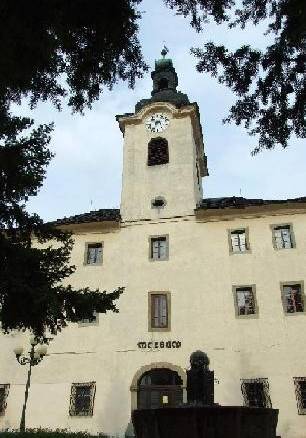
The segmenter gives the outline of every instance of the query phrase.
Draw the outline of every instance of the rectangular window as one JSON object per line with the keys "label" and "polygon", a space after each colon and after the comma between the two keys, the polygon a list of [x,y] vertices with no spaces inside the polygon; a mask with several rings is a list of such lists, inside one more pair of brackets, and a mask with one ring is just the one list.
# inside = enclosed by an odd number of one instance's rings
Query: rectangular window
{"label": "rectangular window", "polygon": [[255,379],[242,379],[241,388],[244,401],[244,405],[248,407],[267,408],[271,408],[271,402],[269,394],[269,386],[267,378],[259,378]]}
{"label": "rectangular window", "polygon": [[298,411],[299,415],[306,415],[306,377],[295,377],[294,380],[296,396]]}
{"label": "rectangular window", "polygon": [[293,248],[294,246],[294,242],[293,233],[291,225],[274,225],[270,227],[272,227],[272,231],[273,245],[275,249],[284,249]]}
{"label": "rectangular window", "polygon": [[101,242],[99,243],[88,243],[86,244],[85,257],[85,264],[90,265],[98,265],[102,264],[102,254],[103,246]]}
{"label": "rectangular window", "polygon": [[97,325],[98,323],[98,314],[94,311],[91,317],[89,318],[84,318],[79,320],[78,323],[80,326],[92,324]]}
{"label": "rectangular window", "polygon": [[237,310],[238,316],[245,315],[255,314],[256,313],[255,308],[255,301],[254,292],[252,287],[237,287],[235,288],[236,294],[236,300]]}
{"label": "rectangular window", "polygon": [[243,253],[249,250],[249,246],[248,242],[246,229],[238,229],[236,230],[230,230],[230,242],[231,248],[230,248],[232,253]]}
{"label": "rectangular window", "polygon": [[9,390],[9,384],[0,384],[0,415],[4,415],[5,413],[7,403],[6,402],[8,396]]}
{"label": "rectangular window", "polygon": [[96,387],[95,382],[90,382],[88,383],[73,383],[71,388],[70,407],[69,412],[70,416],[93,416],[93,411],[95,392]]}
{"label": "rectangular window", "polygon": [[287,284],[289,285],[284,284],[283,286],[282,284],[282,296],[285,313],[292,313],[303,312],[304,310],[304,301],[303,297],[301,284]]}
{"label": "rectangular window", "polygon": [[170,331],[170,292],[161,293],[163,292],[149,292],[149,331]]}
{"label": "rectangular window", "polygon": [[155,237],[150,237],[150,259],[153,260],[167,260],[168,258],[168,236],[153,236]]}

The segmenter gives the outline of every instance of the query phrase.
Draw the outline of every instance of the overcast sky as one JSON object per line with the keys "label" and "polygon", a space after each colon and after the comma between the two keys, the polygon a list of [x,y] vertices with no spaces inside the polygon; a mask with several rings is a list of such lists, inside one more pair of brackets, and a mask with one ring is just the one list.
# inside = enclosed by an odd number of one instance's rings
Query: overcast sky
{"label": "overcast sky", "polygon": [[[256,145],[256,138],[249,137],[243,128],[232,125],[223,125],[222,121],[235,98],[227,88],[219,84],[208,75],[197,73],[195,67],[196,61],[189,51],[192,46],[201,46],[209,40],[220,43],[224,42],[233,49],[242,44],[251,43],[258,48],[265,47],[264,27],[251,27],[233,32],[213,24],[207,25],[204,33],[198,34],[190,27],[188,19],[177,16],[163,5],[161,0],[144,0],[139,9],[144,12],[140,25],[140,37],[146,62],[153,68],[155,59],[159,58],[161,49],[164,43],[170,50],[169,55],[173,60],[179,79],[178,89],[187,94],[191,102],[196,101],[199,105],[204,136],[205,148],[210,176],[203,179],[204,197],[237,196],[272,199],[296,197],[306,195],[306,154],[305,141],[293,139],[286,151],[280,148],[263,152],[254,157],[249,154]],[[134,111],[134,104],[142,98],[150,97],[152,85],[149,71],[142,80],[138,80],[134,90],[129,89],[125,83],[118,84],[111,92],[105,91],[92,110],[87,110],[84,116],[70,114],[70,110],[65,108],[59,114],[50,104],[41,104],[32,114],[36,121],[45,123],[55,121],[55,129],[52,136],[51,148],[56,155],[49,167],[44,185],[37,197],[31,199],[28,205],[28,210],[38,213],[45,221],[102,208],[120,208],[123,138],[115,118],[116,114]],[[29,114],[29,109],[19,108],[18,113]]]}

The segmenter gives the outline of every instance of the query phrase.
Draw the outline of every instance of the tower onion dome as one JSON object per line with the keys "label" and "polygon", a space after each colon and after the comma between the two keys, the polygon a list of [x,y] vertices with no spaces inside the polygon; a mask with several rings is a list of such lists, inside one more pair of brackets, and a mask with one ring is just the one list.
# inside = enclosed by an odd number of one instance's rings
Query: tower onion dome
{"label": "tower onion dome", "polygon": [[161,52],[162,58],[155,61],[155,70],[150,74],[153,81],[153,87],[150,99],[143,99],[138,102],[135,107],[135,113],[145,106],[153,102],[169,102],[173,104],[178,108],[189,104],[189,100],[187,95],[177,90],[178,80],[177,74],[173,65],[172,59],[164,57],[168,54],[168,50],[165,46]]}

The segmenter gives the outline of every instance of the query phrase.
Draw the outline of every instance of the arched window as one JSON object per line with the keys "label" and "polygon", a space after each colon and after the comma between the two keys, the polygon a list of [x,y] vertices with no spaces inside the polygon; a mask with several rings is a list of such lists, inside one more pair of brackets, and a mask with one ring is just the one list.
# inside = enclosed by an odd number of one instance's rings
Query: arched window
{"label": "arched window", "polygon": [[161,78],[158,82],[158,90],[160,90],[167,89],[168,87],[168,80],[165,78]]}
{"label": "arched window", "polygon": [[168,143],[166,139],[159,137],[151,139],[148,145],[148,166],[151,166],[165,164],[169,162],[169,160]]}

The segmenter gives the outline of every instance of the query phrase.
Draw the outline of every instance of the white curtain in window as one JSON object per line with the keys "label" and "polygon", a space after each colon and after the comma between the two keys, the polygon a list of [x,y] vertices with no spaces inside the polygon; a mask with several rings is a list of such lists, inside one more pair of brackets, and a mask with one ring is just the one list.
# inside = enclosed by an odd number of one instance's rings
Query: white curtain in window
{"label": "white curtain in window", "polygon": [[242,252],[246,251],[246,239],[245,232],[243,231],[238,231],[236,232],[232,232],[231,234],[231,238],[232,248],[233,252]]}

